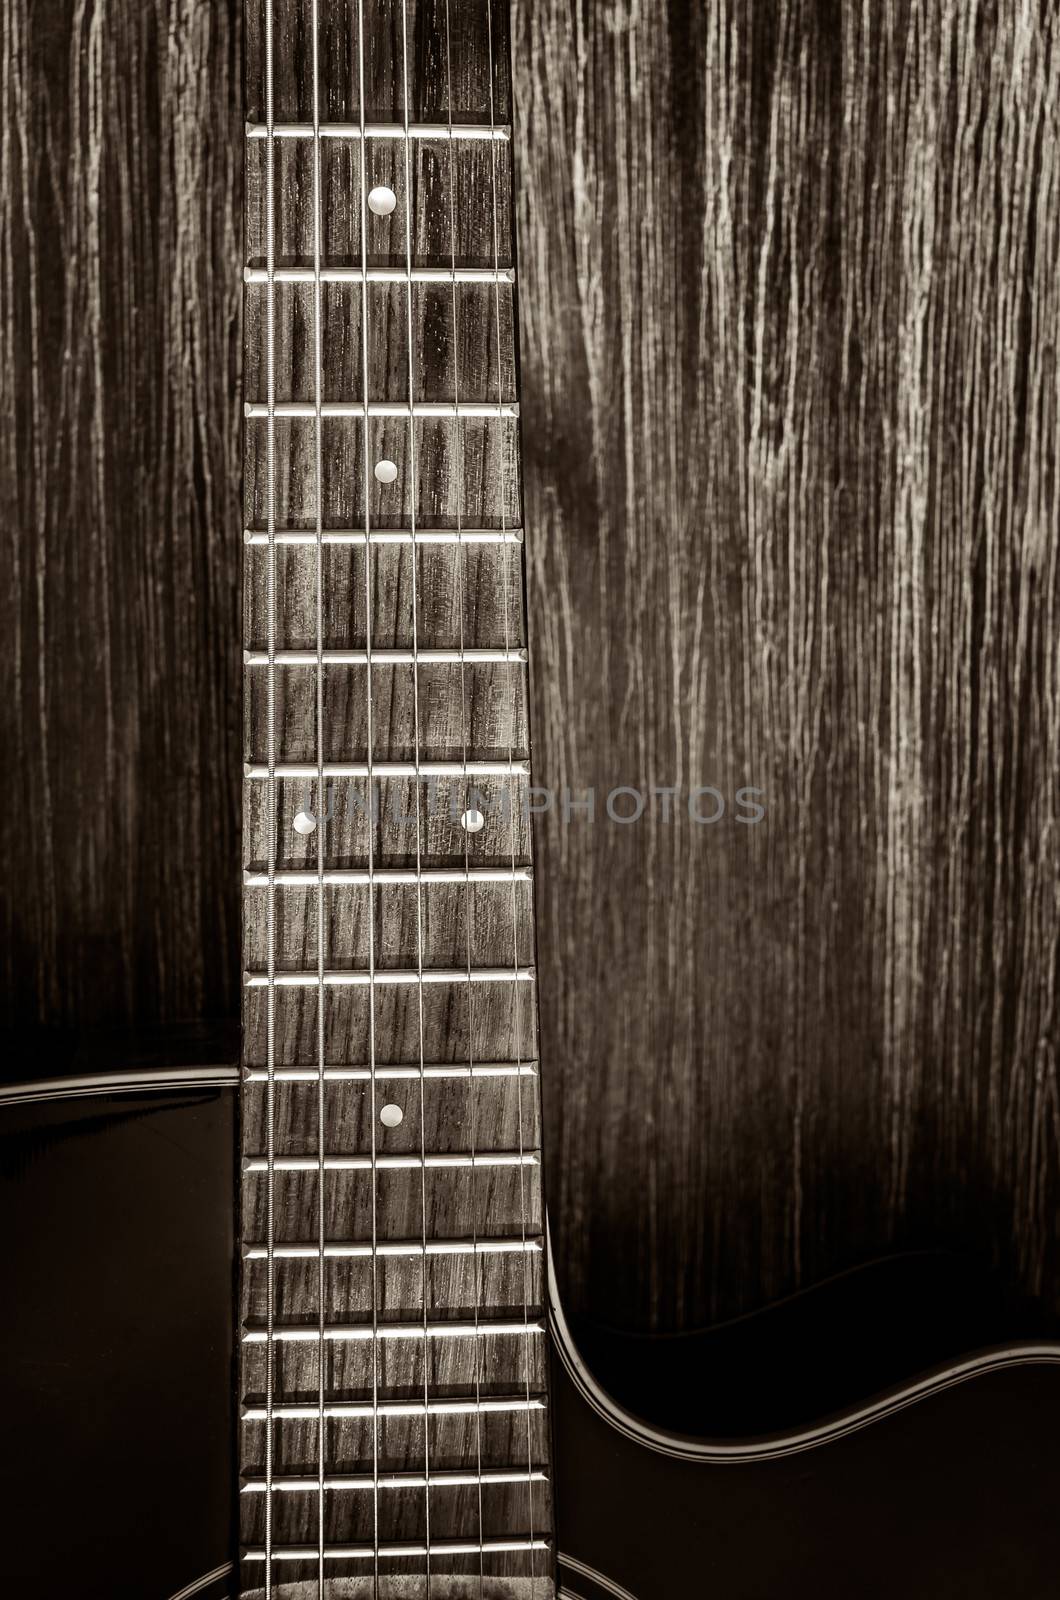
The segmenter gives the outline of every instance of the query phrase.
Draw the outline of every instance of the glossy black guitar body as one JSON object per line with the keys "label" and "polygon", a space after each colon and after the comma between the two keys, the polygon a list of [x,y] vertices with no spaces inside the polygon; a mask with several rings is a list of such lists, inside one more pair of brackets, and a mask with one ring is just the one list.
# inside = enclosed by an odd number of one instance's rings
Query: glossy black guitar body
{"label": "glossy black guitar body", "polygon": [[[938,1348],[962,1329],[1010,1336],[1018,1311],[952,1262],[887,1263],[733,1327],[675,1339],[637,1340],[580,1327],[577,1343],[556,1312],[553,1394],[559,1569],[570,1600],[657,1600],[718,1594],[729,1600],[775,1600],[823,1595],[957,1597],[967,1600],[1047,1600],[1056,1593],[1056,1506],[1060,1485],[1060,1348],[1010,1338],[969,1377],[953,1345],[919,1388],[893,1365],[928,1347],[923,1341],[895,1357],[886,1338],[861,1351],[854,1344],[880,1325],[887,1301],[908,1308],[918,1280],[923,1324],[934,1316]],[[13,1273],[3,1352],[3,1402],[11,1446],[4,1456],[5,1578],[44,1599],[166,1600],[181,1593],[221,1600],[234,1550],[233,1306],[230,1243],[217,1218],[230,1215],[234,1178],[234,1098],[221,1069],[202,1062],[199,1087],[12,1101],[1,1110],[5,1230]],[[829,1396],[843,1404],[816,1442],[817,1407]],[[872,1413],[862,1383],[892,1379]],[[710,1438],[672,1430],[681,1419]],[[68,1354],[75,1321],[79,1361]],[[751,1419],[757,1439],[735,1430]]]}

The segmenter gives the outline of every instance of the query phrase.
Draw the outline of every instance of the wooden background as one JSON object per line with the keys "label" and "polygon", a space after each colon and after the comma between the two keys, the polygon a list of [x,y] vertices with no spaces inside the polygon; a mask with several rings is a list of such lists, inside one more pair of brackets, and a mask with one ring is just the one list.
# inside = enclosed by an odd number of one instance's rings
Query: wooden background
{"label": "wooden background", "polygon": [[[742,1311],[875,1253],[924,1243],[971,1249],[1060,1312],[1057,1053],[1058,409],[1060,38],[1051,5],[946,0],[686,5],[517,0],[515,34],[524,461],[536,782],[574,791],[711,783],[728,801],[717,825],[662,820],[660,803],[635,827],[550,812],[538,826],[539,972],[550,1200],[564,1292],[572,1306],[632,1327],[683,1327]],[[4,1011],[20,1045],[41,1059],[41,1027],[235,1013],[238,1005],[240,95],[238,5],[66,5],[3,0],[0,329],[5,663],[3,746],[15,779],[1,821]],[[740,785],[765,789],[766,818],[745,827],[732,814]]]}
{"label": "wooden background", "polygon": [[[242,149],[240,7],[171,0],[71,6],[59,0],[4,0],[0,9],[2,312],[0,316],[0,491],[4,529],[0,599],[5,677],[2,736],[10,798],[0,814],[2,1005],[37,1063],[63,1028],[238,1012],[241,335]],[[30,1076],[34,1059],[11,1070]]]}
{"label": "wooden background", "polygon": [[620,1322],[673,1328],[739,1312],[875,1253],[925,1243],[970,1247],[1058,1305],[1057,1048],[1060,642],[1057,328],[1060,324],[1060,23],[1054,6],[941,0],[644,6],[521,0],[514,53],[519,134],[524,438],[537,774],[574,789],[650,783],[764,788],[768,814],[758,826],[651,821],[628,827],[545,818],[537,846],[544,1084],[563,1275],[577,1305]]}

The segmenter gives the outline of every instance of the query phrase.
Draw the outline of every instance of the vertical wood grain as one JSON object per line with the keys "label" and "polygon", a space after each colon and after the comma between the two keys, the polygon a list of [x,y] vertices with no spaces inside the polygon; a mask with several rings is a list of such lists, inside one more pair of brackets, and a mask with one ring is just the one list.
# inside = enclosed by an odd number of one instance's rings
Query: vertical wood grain
{"label": "vertical wood grain", "polygon": [[1,713],[10,793],[0,815],[4,1019],[18,1030],[231,1014],[235,1004],[238,922],[238,638],[240,238],[240,6],[173,0],[73,5],[6,0],[0,11],[0,238],[0,490],[4,526],[0,578],[6,677]]}
{"label": "vertical wood grain", "polygon": [[[746,1310],[875,1254],[923,1243],[970,1249],[1058,1308],[1057,1265],[1060,598],[1056,328],[1060,309],[1060,33],[1054,7],[941,0],[644,6],[632,0],[517,0],[514,49],[527,529],[537,782],[605,795],[616,785],[716,784],[729,808],[715,827],[665,821],[657,804],[636,827],[539,818],[539,934],[549,1189],[562,1282],[574,1308],[629,1326],[677,1328]],[[756,827],[734,821],[734,792],[745,783],[765,790],[766,818]]]}

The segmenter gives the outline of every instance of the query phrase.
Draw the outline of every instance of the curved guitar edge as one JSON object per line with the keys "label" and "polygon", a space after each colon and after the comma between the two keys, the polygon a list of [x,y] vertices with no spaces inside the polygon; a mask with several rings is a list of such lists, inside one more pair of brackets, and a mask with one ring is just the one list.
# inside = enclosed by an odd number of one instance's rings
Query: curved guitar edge
{"label": "curved guitar edge", "polygon": [[236,1088],[239,1082],[239,1065],[198,1065],[108,1071],[6,1083],[0,1086],[0,1107],[41,1103],[56,1100],[122,1093],[164,1092],[192,1088]]}
{"label": "curved guitar edge", "polygon": [[[559,1551],[557,1556],[560,1580],[557,1600],[637,1600],[632,1593],[586,1563]],[[578,1589],[573,1588],[569,1579],[578,1584]]]}
{"label": "curved guitar edge", "polygon": [[762,1462],[791,1455],[830,1443],[942,1391],[987,1373],[1023,1365],[1060,1364],[1060,1342],[1023,1340],[972,1351],[877,1393],[860,1403],[828,1415],[808,1425],[780,1432],[733,1439],[689,1436],[661,1428],[629,1410],[602,1387],[579,1352],[562,1308],[551,1246],[546,1227],[547,1265],[551,1332],[554,1352],[580,1395],[607,1423],[630,1439],[658,1453],[685,1460],[713,1464]]}
{"label": "curved guitar edge", "polygon": [[195,1579],[169,1598],[172,1600],[190,1600],[194,1596],[200,1595],[215,1585],[219,1585],[221,1581],[233,1574],[235,1565],[232,1561],[228,1561]]}

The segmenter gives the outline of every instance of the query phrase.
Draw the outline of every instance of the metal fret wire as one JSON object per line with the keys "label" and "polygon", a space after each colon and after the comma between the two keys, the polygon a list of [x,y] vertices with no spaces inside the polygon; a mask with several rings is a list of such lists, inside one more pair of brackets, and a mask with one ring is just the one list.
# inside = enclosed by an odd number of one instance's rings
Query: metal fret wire
{"label": "metal fret wire", "polygon": [[[474,1075],[474,1044],[475,998],[471,974],[475,905],[470,876],[470,834],[465,826],[463,844],[465,872],[465,934],[468,992],[468,1053],[467,1110],[472,1162],[476,1152],[476,1085]],[[467,592],[467,555],[463,534],[462,501],[464,490],[464,461],[463,434],[459,427],[455,430],[456,494],[460,620],[459,627],[462,757],[465,768],[468,758],[465,650],[465,599]],[[479,1328],[482,1276],[477,1227],[477,1173],[473,1168],[471,1177],[472,1269],[472,1292],[475,1335],[473,1351],[475,1401],[480,1403],[482,1361]],[[450,142],[449,159],[450,232],[452,273],[451,297],[454,400],[459,406],[460,352],[456,276],[455,165]],[[481,1415],[476,1409],[475,1420],[480,1600],[484,1594],[484,1505],[483,1500]],[[450,5],[445,1],[447,115],[451,128],[453,87],[450,30]],[[464,812],[470,809],[470,789],[466,776],[464,782]]]}
{"label": "metal fret wire", "polygon": [[316,731],[317,765],[316,807],[318,1003],[317,1008],[318,1059],[317,1117],[318,1168],[317,1187],[318,1223],[318,1439],[318,1562],[317,1583],[319,1600],[324,1600],[325,1492],[325,1395],[327,1362],[325,1346],[325,1276],[326,1215],[325,1138],[325,908],[324,863],[328,807],[324,791],[323,600],[323,507],[322,412],[321,162],[319,84],[319,0],[312,0],[311,35],[313,129],[314,322],[314,429],[316,500],[315,524],[316,542]]}
{"label": "metal fret wire", "polygon": [[[377,1153],[377,1078],[375,1024],[375,983],[374,898],[371,880],[369,886],[368,945],[369,967],[369,1041],[371,1080],[371,1111],[370,1122],[372,1251],[371,1262],[372,1316],[373,1454],[373,1600],[379,1600],[379,1399]],[[366,705],[368,836],[368,871],[370,881],[374,871],[374,798],[372,688],[372,599],[369,466],[370,454],[370,423],[366,403],[362,420],[364,503],[365,643],[367,660]],[[362,270],[362,392],[367,402],[369,391],[369,312],[367,266],[367,194],[365,125],[364,0],[358,0],[358,58],[359,66],[361,242]]]}
{"label": "metal fret wire", "polygon": [[267,1105],[266,1109],[267,1193],[267,1321],[270,1337],[266,1355],[266,1397],[265,1598],[271,1600],[273,1547],[272,1506],[274,1411],[274,1378],[275,1254],[275,1006],[276,1002],[275,911],[276,830],[275,685],[276,616],[275,471],[275,166],[272,0],[265,5],[266,117],[266,246],[267,276],[266,387],[269,410],[266,428],[268,572],[267,577],[268,638],[269,657],[267,703],[268,799],[268,863],[269,877],[267,931],[269,981],[266,1006]]}
{"label": "metal fret wire", "polygon": [[[524,1247],[523,1264],[524,1361],[526,1396],[529,1403],[532,1350],[529,1334],[529,1274],[526,1253],[526,1200],[524,1163],[519,1160],[520,1222]],[[493,256],[495,273],[499,267],[498,198],[496,140],[490,139]],[[486,3],[489,67],[488,80],[491,132],[495,129],[495,57],[491,0]],[[494,294],[498,405],[502,397],[500,284],[495,281]],[[520,966],[518,937],[517,886],[513,878],[511,895],[513,948],[513,973],[517,974]],[[522,1011],[517,982],[514,987],[515,1002],[515,1050],[517,1068],[521,1063]],[[517,1073],[517,1109],[520,1158],[524,1150],[522,1073]],[[514,797],[509,779],[511,861],[513,872],[516,864],[516,826]],[[511,646],[508,588],[506,581],[503,587],[504,605],[504,644],[507,651]],[[535,1538],[534,1487],[532,1477],[528,1487],[529,1535],[531,1546]],[[501,434],[501,488],[500,503],[502,532],[507,524],[504,497],[504,438]],[[532,1474],[533,1452],[531,1419],[528,1407],[526,1420],[527,1470]],[[531,1551],[531,1600],[536,1593],[537,1555]],[[509,761],[513,757],[512,734],[514,719],[509,727]],[[507,669],[509,686],[513,682],[510,664]],[[536,1006],[536,992],[532,1003]]]}
{"label": "metal fret wire", "polygon": [[[412,288],[412,176],[410,128],[407,3],[402,0],[402,87],[404,139],[406,287],[405,291],[408,356],[408,375],[409,525],[413,540],[411,555],[414,744],[415,776],[417,975],[419,1098],[421,1160],[420,1175],[423,1254],[421,1264],[421,1285],[424,1338],[423,1351],[423,1385],[425,1412],[429,1399],[431,1355],[427,1340],[428,1310],[427,1203],[426,1189],[425,1076],[423,949],[423,911],[420,752],[418,665],[418,607],[417,564],[415,544],[417,495],[418,491],[414,416],[415,384]],[[431,1585],[430,1458],[430,1420],[424,1415],[424,1454],[425,1598],[429,1600]]]}

